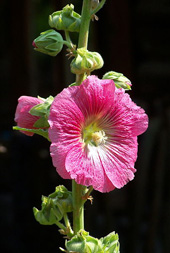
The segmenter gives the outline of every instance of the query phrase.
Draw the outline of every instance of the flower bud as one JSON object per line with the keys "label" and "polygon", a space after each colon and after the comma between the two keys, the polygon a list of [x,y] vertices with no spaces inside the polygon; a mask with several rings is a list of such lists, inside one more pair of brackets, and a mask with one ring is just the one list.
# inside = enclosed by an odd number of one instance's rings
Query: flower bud
{"label": "flower bud", "polygon": [[100,69],[103,65],[104,63],[102,58],[100,54],[96,52],[91,52],[87,50],[84,48],[79,48],[78,50],[77,48],[77,53],[76,57],[72,60],[71,65],[71,72],[75,74],[80,74],[87,73],[88,75],[93,71],[96,69]]}
{"label": "flower bud", "polygon": [[90,252],[96,253],[103,252],[102,249],[102,243],[96,238],[90,236],[89,233],[83,230],[81,230],[70,240],[68,242],[67,240],[65,245],[68,252],[77,252],[81,253]]}
{"label": "flower bud", "polygon": [[126,90],[131,90],[131,85],[132,87],[131,81],[121,73],[116,72],[112,71],[111,71],[109,72],[108,72],[104,75],[102,79],[112,79],[114,82],[116,87],[118,88],[122,88]]}
{"label": "flower bud", "polygon": [[119,243],[118,239],[119,240],[118,234],[115,234],[115,232],[113,232],[109,234],[103,238],[100,239],[101,242],[103,246],[102,247],[103,252],[109,252],[107,253],[111,252],[118,253],[120,252],[119,246],[120,247]]}
{"label": "flower bud", "polygon": [[17,124],[17,126],[12,128],[15,130],[18,130],[27,135],[31,136],[35,133],[40,135],[48,139],[49,141],[48,134],[48,127],[49,129],[48,117],[51,104],[54,98],[50,96],[46,99],[38,97],[38,98],[27,96],[21,96],[18,100],[18,104],[16,110],[15,117],[14,121],[15,120]]}
{"label": "flower bud", "polygon": [[35,50],[51,56],[55,56],[62,50],[63,46],[63,39],[60,33],[56,32],[56,31],[52,29],[41,33],[40,36],[35,39],[32,44],[33,45]]}
{"label": "flower bud", "polygon": [[50,27],[54,28],[58,30],[62,30],[70,32],[79,32],[80,29],[81,17],[79,14],[73,11],[74,9],[74,5],[70,4],[72,5],[66,5],[61,11],[57,11],[50,15],[49,18],[49,23]]}
{"label": "flower bud", "polygon": [[42,206],[41,210],[38,210],[38,209],[34,207],[33,209],[35,218],[40,224],[45,225],[49,225],[56,224],[56,221],[60,221],[63,217],[65,213],[70,212],[73,210],[72,205],[72,197],[71,192],[68,191],[63,185],[56,187],[55,192],[49,195],[48,197],[42,196]]}
{"label": "flower bud", "polygon": [[[89,233],[83,230],[80,230],[77,234],[68,241],[66,241],[65,245],[68,253],[75,252],[83,253],[87,252],[100,253],[98,252],[115,253],[119,253],[120,251],[119,247],[118,234],[115,234],[115,232],[113,232],[109,234],[103,238],[99,239],[93,237],[89,235]],[[61,249],[64,251],[66,250]]]}
{"label": "flower bud", "polygon": [[[14,119],[16,122],[18,127],[30,129],[34,129],[37,128],[33,125],[37,122],[36,121],[40,119],[39,115],[31,115],[29,112],[32,108],[38,105],[41,105],[43,102],[44,101],[39,98],[37,98],[29,96],[22,96],[18,99],[18,103],[15,114],[15,119]],[[35,133],[31,132],[21,131],[25,134],[31,136]]]}

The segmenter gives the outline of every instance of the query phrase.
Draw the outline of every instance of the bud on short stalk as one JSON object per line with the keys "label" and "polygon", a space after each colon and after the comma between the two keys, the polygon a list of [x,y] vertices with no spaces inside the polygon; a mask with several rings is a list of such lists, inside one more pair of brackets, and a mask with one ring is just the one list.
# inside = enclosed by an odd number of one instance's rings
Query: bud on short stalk
{"label": "bud on short stalk", "polygon": [[58,30],[62,30],[70,32],[79,32],[80,29],[81,17],[79,14],[74,11],[74,5],[70,4],[72,5],[66,5],[61,11],[57,11],[50,15],[49,18],[49,23],[50,27],[54,28]]}
{"label": "bud on short stalk", "polygon": [[115,232],[113,232],[102,238],[98,239],[93,237],[89,235],[89,233],[83,230],[81,230],[70,240],[65,242],[66,249],[67,251],[64,250],[60,248],[62,251],[70,253],[73,252],[86,253],[84,252],[93,253],[120,253],[119,241],[118,234],[115,234]]}
{"label": "bud on short stalk", "polygon": [[72,195],[63,185],[56,187],[55,192],[49,195],[48,197],[42,196],[42,206],[41,210],[38,210],[38,209],[34,207],[33,209],[35,218],[40,224],[45,225],[50,225],[55,224],[63,218],[66,213],[71,212],[72,212],[73,209],[72,204]]}
{"label": "bud on short stalk", "polygon": [[63,39],[60,33],[56,32],[56,31],[52,29],[41,33],[40,36],[35,39],[32,44],[33,45],[35,50],[51,56],[55,56],[62,50],[63,46],[64,43],[65,45],[65,41],[63,41]]}
{"label": "bud on short stalk", "polygon": [[118,88],[122,88],[126,90],[131,90],[131,85],[132,87],[131,81],[121,73],[115,72],[116,71],[111,71],[109,72],[108,72],[104,75],[102,79],[112,79],[114,82],[116,87]]}
{"label": "bud on short stalk", "polygon": [[87,50],[84,48],[79,48],[78,50],[77,48],[77,53],[76,57],[72,60],[71,65],[71,72],[75,74],[82,74],[86,73],[88,75],[93,71],[102,67],[104,63],[102,58],[100,54],[96,52],[91,52]]}

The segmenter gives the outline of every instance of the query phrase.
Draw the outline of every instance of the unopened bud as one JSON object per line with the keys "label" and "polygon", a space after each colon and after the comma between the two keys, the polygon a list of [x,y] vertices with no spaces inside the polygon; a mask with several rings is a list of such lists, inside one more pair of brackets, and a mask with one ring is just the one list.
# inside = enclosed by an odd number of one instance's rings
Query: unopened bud
{"label": "unopened bud", "polygon": [[41,33],[40,36],[35,39],[32,44],[33,45],[35,50],[51,56],[55,56],[62,50],[63,46],[63,39],[60,33],[56,32],[56,31],[52,29]]}
{"label": "unopened bud", "polygon": [[45,225],[49,225],[56,224],[56,221],[60,221],[66,213],[70,212],[73,210],[72,203],[72,197],[71,192],[68,191],[63,185],[56,187],[55,192],[49,195],[48,197],[42,196],[42,206],[41,210],[38,210],[38,209],[34,207],[33,209],[35,218],[40,224]]}
{"label": "unopened bud", "polygon": [[102,243],[96,238],[90,236],[89,233],[83,230],[80,230],[71,240],[67,241],[66,242],[66,248],[68,252],[77,252],[81,253],[90,252],[98,253],[99,252],[103,252],[102,249]]}
{"label": "unopened bud", "polygon": [[87,50],[84,48],[80,48],[78,49],[77,50],[77,54],[76,56],[71,63],[71,72],[75,74],[80,74],[87,73],[88,75],[93,71],[96,69],[100,69],[103,65],[104,63],[102,58],[100,54],[96,52],[91,52]]}
{"label": "unopened bud", "polygon": [[70,4],[72,5],[66,5],[61,11],[57,11],[50,15],[49,18],[49,23],[50,27],[54,28],[58,30],[62,30],[70,32],[79,32],[80,29],[81,17],[79,14],[74,11],[74,5]]}
{"label": "unopened bud", "polygon": [[122,88],[126,90],[131,90],[131,85],[132,87],[131,81],[121,73],[116,72],[112,71],[111,71],[109,72],[108,72],[104,75],[102,79],[112,79],[114,82],[116,87],[118,88]]}

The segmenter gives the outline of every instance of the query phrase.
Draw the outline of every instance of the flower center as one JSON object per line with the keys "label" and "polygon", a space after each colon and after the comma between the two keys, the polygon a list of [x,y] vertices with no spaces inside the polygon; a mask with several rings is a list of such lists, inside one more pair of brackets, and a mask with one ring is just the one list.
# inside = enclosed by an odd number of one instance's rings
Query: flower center
{"label": "flower center", "polygon": [[89,144],[91,145],[98,146],[105,143],[105,142],[107,138],[107,136],[106,136],[104,131],[98,127],[96,123],[91,123],[91,124],[84,128],[83,130],[83,134],[82,139],[83,137],[83,143],[84,141],[85,145]]}

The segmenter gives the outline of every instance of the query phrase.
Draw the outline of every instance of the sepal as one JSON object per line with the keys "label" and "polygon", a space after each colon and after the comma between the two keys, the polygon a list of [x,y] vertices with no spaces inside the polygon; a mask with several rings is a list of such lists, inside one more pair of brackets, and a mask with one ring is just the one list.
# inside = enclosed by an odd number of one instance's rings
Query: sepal
{"label": "sepal", "polygon": [[71,65],[71,72],[75,74],[82,74],[86,73],[88,75],[93,71],[96,69],[101,69],[104,63],[102,58],[100,54],[96,52],[91,52],[84,48],[78,48],[76,57],[72,60]]}
{"label": "sepal", "polygon": [[49,127],[48,118],[51,105],[54,99],[54,97],[50,96],[46,99],[45,99],[38,97],[39,98],[45,102],[37,105],[33,106],[29,112],[31,115],[41,117],[34,123],[34,127],[39,128],[47,128]]}
{"label": "sepal", "polygon": [[113,232],[109,234],[103,238],[99,239],[93,237],[89,235],[89,233],[83,230],[80,230],[79,232],[68,241],[66,240],[65,244],[66,250],[63,250],[61,247],[60,250],[68,253],[74,252],[83,253],[119,253],[120,251],[119,247],[118,234],[115,234],[115,232]]}
{"label": "sepal", "polygon": [[38,210],[38,209],[34,207],[33,210],[35,218],[40,224],[44,225],[48,225],[57,224],[57,222],[61,220],[66,213],[71,212],[72,212],[72,197],[71,192],[69,192],[63,185],[59,185],[61,186],[56,187],[55,192],[49,195],[48,197],[42,196],[42,205],[41,210]]}
{"label": "sepal", "polygon": [[65,245],[67,252],[72,253],[70,252],[89,253],[97,253],[102,252],[102,243],[98,239],[93,237],[89,235],[89,233],[83,230],[80,230],[71,240],[67,241],[66,241]]}
{"label": "sepal", "polygon": [[55,56],[62,50],[64,42],[62,37],[61,34],[52,29],[41,33],[40,36],[35,39],[32,44],[33,45],[35,50],[40,52],[51,56]]}
{"label": "sepal", "polygon": [[108,72],[104,75],[102,79],[112,79],[114,82],[116,87],[118,88],[122,88],[126,90],[131,90],[131,85],[132,87],[131,81],[121,73],[116,72],[112,71],[111,71],[109,72]]}
{"label": "sepal", "polygon": [[58,30],[62,30],[70,32],[79,32],[80,28],[81,20],[81,16],[77,13],[74,10],[74,5],[70,4],[71,5],[66,5],[61,11],[57,11],[50,15],[49,18],[49,23],[50,27],[54,28]]}
{"label": "sepal", "polygon": [[115,232],[113,232],[109,234],[103,238],[100,239],[100,240],[103,245],[102,250],[103,248],[103,252],[108,253],[119,253],[120,251],[119,246],[120,248],[118,234],[115,234]]}

